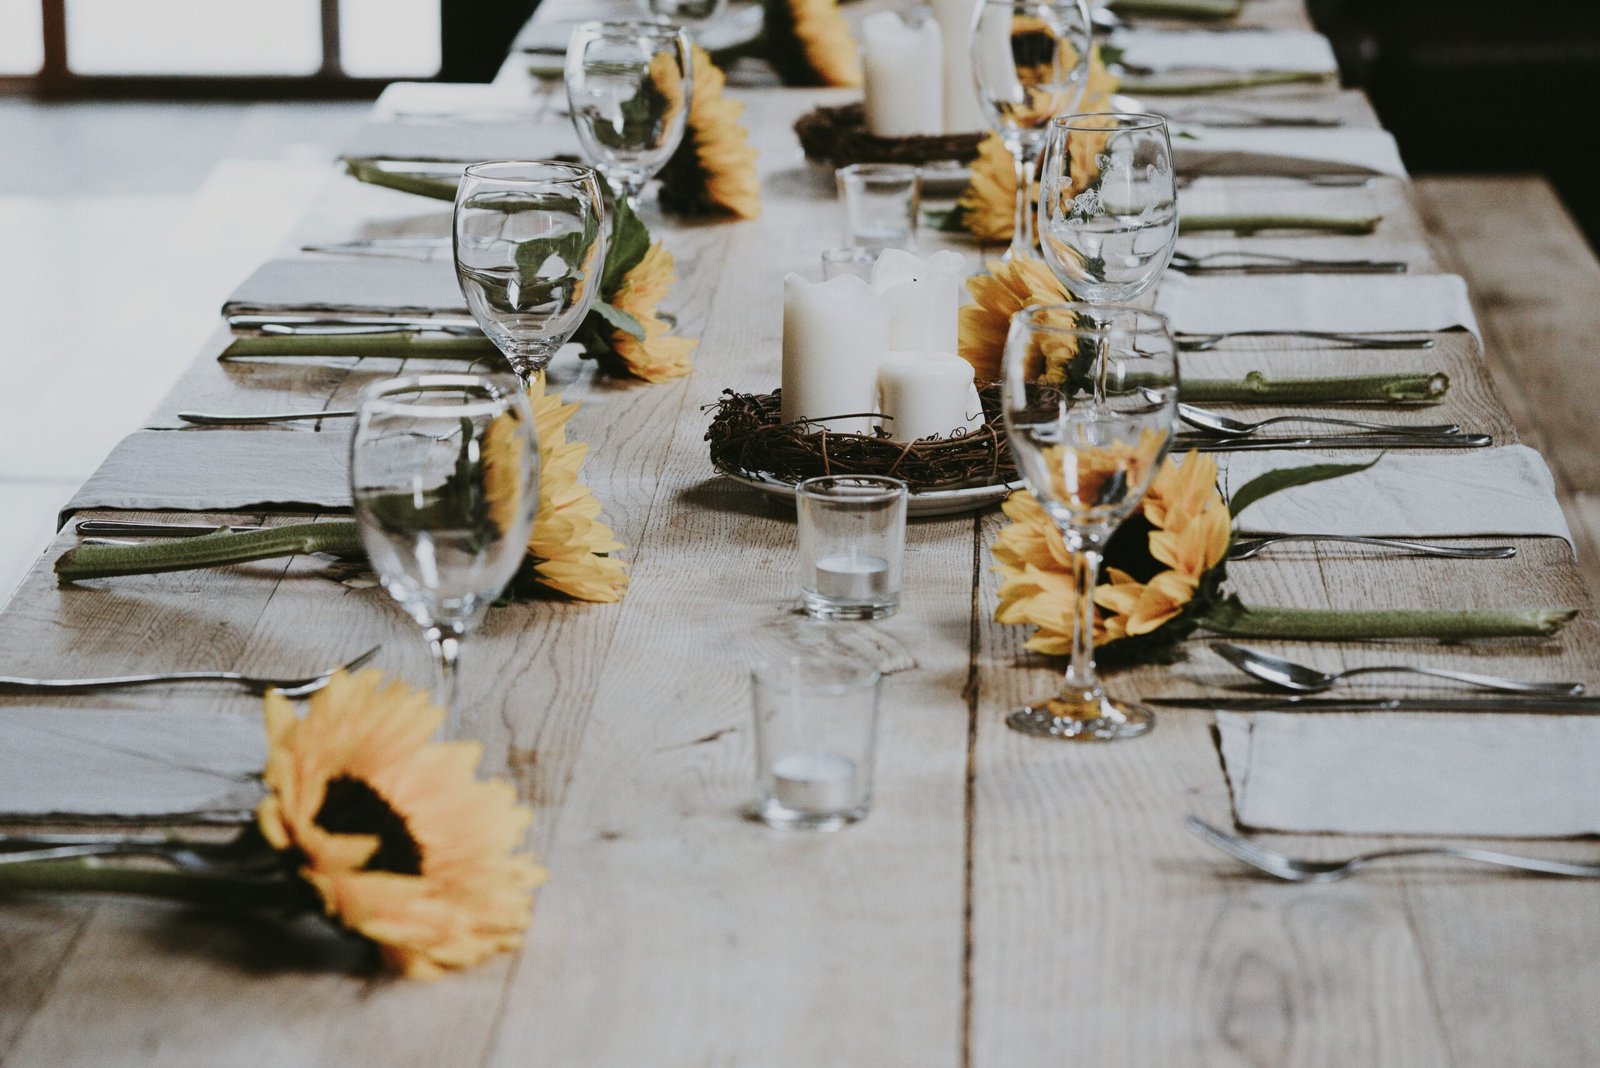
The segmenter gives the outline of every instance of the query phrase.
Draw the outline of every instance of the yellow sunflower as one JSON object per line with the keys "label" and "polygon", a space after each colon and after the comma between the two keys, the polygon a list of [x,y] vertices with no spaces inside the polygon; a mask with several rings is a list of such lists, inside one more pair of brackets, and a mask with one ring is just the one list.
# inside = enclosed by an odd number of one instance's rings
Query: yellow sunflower
{"label": "yellow sunflower", "polygon": [[532,815],[507,783],[474,777],[482,746],[474,742],[429,742],[446,715],[424,693],[397,682],[384,685],[380,671],[370,669],[351,676],[341,672],[311,698],[309,711],[302,719],[281,692],[269,691],[264,702],[268,755],[263,777],[268,793],[256,812],[259,830],[273,848],[298,858],[300,874],[317,892],[329,917],[375,942],[387,966],[410,978],[432,978],[519,945],[530,920],[532,890],[543,882],[546,872],[530,857],[512,852],[521,845]]}
{"label": "yellow sunflower", "polygon": [[641,260],[627,273],[610,301],[614,307],[633,316],[644,327],[645,337],[640,339],[625,331],[613,331],[613,346],[631,374],[650,382],[660,382],[689,374],[692,369],[690,354],[698,343],[693,339],[671,336],[669,324],[656,315],[658,306],[676,280],[673,256],[660,241],[650,246]]}
{"label": "yellow sunflower", "polygon": [[565,426],[580,404],[564,404],[560,396],[546,393],[543,375],[535,378],[528,391],[538,437],[541,462],[539,507],[530,536],[528,552],[534,559],[537,583],[563,595],[588,602],[607,603],[618,601],[630,582],[625,563],[613,554],[624,548],[610,528],[599,521],[601,506],[589,488],[578,481],[581,464],[588,446],[566,440]]}
{"label": "yellow sunflower", "polygon": [[[1097,608],[1094,638],[1096,645],[1152,632],[1181,613],[1206,575],[1224,560],[1232,537],[1231,517],[1216,483],[1217,467],[1212,459],[1191,451],[1180,463],[1168,456],[1153,479],[1141,508],[1152,529],[1147,538],[1150,557],[1164,568],[1144,584],[1118,568],[1107,568],[1107,580],[1096,586],[1094,598]],[[1002,505],[1012,523],[1000,531],[992,553],[1002,580],[995,618],[1000,623],[1036,626],[1025,648],[1049,655],[1070,654],[1076,607],[1074,562],[1057,527],[1030,493],[1018,491]]]}
{"label": "yellow sunflower", "polygon": [[750,220],[760,214],[760,184],[756,168],[757,151],[747,143],[747,132],[738,120],[745,106],[723,96],[726,78],[704,49],[693,45],[693,89],[683,143],[660,173],[662,206],[667,210],[687,214],[725,212]]}
{"label": "yellow sunflower", "polygon": [[862,68],[855,40],[836,0],[768,0],[766,6],[769,59],[787,85],[859,87],[863,80]]}
{"label": "yellow sunflower", "polygon": [[660,111],[656,121],[663,129],[675,122],[685,106],[683,86],[683,72],[672,55],[658,53],[651,57],[648,70],[652,87],[660,102]]}
{"label": "yellow sunflower", "polygon": [[523,459],[524,453],[519,414],[512,409],[496,417],[486,429],[482,446],[483,489],[488,508],[488,517],[494,529],[502,535],[516,525],[525,506],[526,476]]}
{"label": "yellow sunflower", "polygon": [[[974,366],[976,381],[981,385],[1000,380],[1005,342],[1012,316],[1023,307],[1034,304],[1051,304],[1071,301],[1072,297],[1042,260],[1022,259],[1009,262],[990,261],[987,274],[975,275],[967,280],[967,287],[975,302],[961,308],[959,314],[958,354]],[[1068,345],[1059,352],[1040,354],[1059,371],[1074,352]]]}

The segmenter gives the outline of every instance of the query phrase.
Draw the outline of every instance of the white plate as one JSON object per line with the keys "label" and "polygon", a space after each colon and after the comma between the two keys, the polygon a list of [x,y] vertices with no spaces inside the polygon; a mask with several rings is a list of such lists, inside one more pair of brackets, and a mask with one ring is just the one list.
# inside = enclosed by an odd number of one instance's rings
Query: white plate
{"label": "white plate", "polygon": [[[1010,484],[984,486],[910,494],[908,501],[908,515],[912,517],[929,517],[953,515],[982,510],[1002,501],[1014,490],[1022,488],[1024,484],[1020,480]],[[771,496],[792,503],[795,497],[794,485],[770,478],[753,478],[722,471],[726,477]]]}

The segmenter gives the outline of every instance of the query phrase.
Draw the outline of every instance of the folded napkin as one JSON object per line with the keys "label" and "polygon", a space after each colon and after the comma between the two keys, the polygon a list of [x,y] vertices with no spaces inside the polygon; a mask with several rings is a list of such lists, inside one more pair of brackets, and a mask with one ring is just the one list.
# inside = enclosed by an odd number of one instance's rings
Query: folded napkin
{"label": "folded napkin", "polygon": [[1272,127],[1243,129],[1182,125],[1174,127],[1172,141],[1174,165],[1180,173],[1191,176],[1370,174],[1408,177],[1393,135],[1381,129]]}
{"label": "folded napkin", "polygon": [[158,710],[79,709],[56,707],[8,707],[0,717],[0,817],[47,820],[58,817],[93,818],[228,820],[252,809],[263,794],[258,777],[265,761],[265,743],[260,715],[178,713]]}
{"label": "folded napkin", "polygon": [[1173,329],[1189,335],[1243,331],[1308,331],[1354,333],[1437,332],[1463,328],[1479,335],[1464,279],[1455,275],[1353,275],[1217,276],[1192,277],[1168,273],[1160,284],[1155,307],[1170,318]]}
{"label": "folded napkin", "polygon": [[490,122],[406,122],[384,121],[366,123],[343,146],[340,158],[469,163],[483,160],[522,159],[581,158],[581,150],[571,122],[513,118]]}
{"label": "folded napkin", "polygon": [[522,86],[476,83],[394,82],[385,88],[373,106],[373,119],[381,121],[448,121],[452,122],[501,121],[517,119],[532,120],[548,110],[548,99],[530,93]]}
{"label": "folded napkin", "polygon": [[451,262],[369,258],[360,262],[308,258],[291,260],[271,260],[261,266],[235,289],[223,306],[223,314],[376,313],[423,315],[432,313],[467,314],[467,309]]}
{"label": "folded napkin", "polygon": [[1129,30],[1117,34],[1112,44],[1122,49],[1122,59],[1128,66],[1159,72],[1186,70],[1209,70],[1235,72],[1293,71],[1333,74],[1338,71],[1337,60],[1327,39],[1318,33],[1285,31],[1201,32],[1172,32],[1149,30]]}
{"label": "folded napkin", "polygon": [[[1553,476],[1538,451],[1523,445],[1506,447],[1424,455],[1386,455],[1371,468],[1339,479],[1282,490],[1249,506],[1238,518],[1241,531],[1249,533],[1307,533],[1383,537],[1545,536],[1573,540],[1556,496]],[[1269,451],[1223,454],[1218,459],[1221,486],[1226,497],[1266,471],[1324,463],[1350,463],[1348,455],[1308,457],[1305,453],[1286,454]]]}
{"label": "folded napkin", "polygon": [[351,503],[348,474],[350,419],[321,431],[223,430],[140,430],[124,438],[62,510],[61,523],[77,511],[93,509],[215,511],[350,509]]}
{"label": "folded napkin", "polygon": [[1248,828],[1294,832],[1560,837],[1600,833],[1600,719],[1575,715],[1403,713],[1238,713],[1216,712],[1222,757],[1238,822]]}

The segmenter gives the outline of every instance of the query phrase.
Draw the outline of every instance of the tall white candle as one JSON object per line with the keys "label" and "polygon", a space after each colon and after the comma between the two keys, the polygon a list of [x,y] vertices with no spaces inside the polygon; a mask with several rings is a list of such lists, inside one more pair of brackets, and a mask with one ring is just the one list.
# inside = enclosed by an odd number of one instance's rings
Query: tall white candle
{"label": "tall white candle", "polygon": [[969,133],[987,130],[989,126],[978,103],[971,60],[972,25],[978,0],[929,0],[940,27],[943,51],[943,114],[946,133]]}
{"label": "tall white candle", "polygon": [[944,437],[959,429],[979,429],[984,422],[974,385],[974,369],[966,360],[949,353],[897,352],[883,363],[879,371],[881,411],[885,418],[885,428],[895,441],[912,441],[936,435]]}
{"label": "tall white candle", "polygon": [[921,10],[909,21],[896,11],[881,11],[866,17],[861,23],[866,125],[871,133],[884,138],[940,134],[944,131],[943,108],[942,34],[938,23]]}
{"label": "tall white candle", "polygon": [[966,258],[960,254],[946,249],[924,258],[902,249],[886,249],[879,257],[873,268],[873,286],[889,304],[891,317],[890,350],[954,353],[958,347],[958,313],[962,284],[966,276]]}
{"label": "tall white candle", "polygon": [[[785,277],[782,378],[782,419],[787,422],[877,411],[877,370],[889,350],[890,307],[865,280],[854,276],[838,276],[818,284],[791,273]],[[871,433],[875,418],[830,419],[825,426],[835,432]]]}

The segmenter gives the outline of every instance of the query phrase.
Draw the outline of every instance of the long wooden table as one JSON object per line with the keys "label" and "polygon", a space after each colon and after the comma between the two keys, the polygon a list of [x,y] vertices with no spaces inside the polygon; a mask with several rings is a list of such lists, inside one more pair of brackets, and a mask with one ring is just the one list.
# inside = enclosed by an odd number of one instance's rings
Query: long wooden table
{"label": "long wooden table", "polygon": [[[550,869],[526,949],[427,986],[350,971],[357,955],[311,920],[289,926],[146,903],[27,896],[0,901],[0,1061],[7,1064],[1088,1065],[1576,1065],[1600,1061],[1592,995],[1600,986],[1600,911],[1591,885],[1415,866],[1332,886],[1287,886],[1254,878],[1183,831],[1186,813],[1228,823],[1229,801],[1204,711],[1166,711],[1148,739],[1105,747],[1043,743],[1006,730],[1003,711],[1051,686],[1058,666],[1022,653],[1023,632],[991,623],[996,590],[988,556],[998,513],[912,523],[902,612],[879,625],[816,625],[796,613],[793,516],[710,472],[703,409],[722,389],[765,390],[778,380],[781,275],[810,268],[837,233],[836,205],[800,160],[789,125],[824,94],[760,89],[747,94],[746,123],[762,154],[765,213],[753,224],[661,225],[681,270],[671,303],[685,333],[702,339],[695,376],[665,386],[607,380],[569,358],[553,365],[553,386],[584,404],[571,427],[592,449],[584,472],[628,548],[635,584],[621,605],[521,604],[495,610],[469,651],[462,697],[467,732],[487,743],[486,770],[509,777],[538,814],[532,844]],[[166,669],[182,663],[294,672],[381,639],[384,669],[425,679],[422,642],[385,596],[312,559],[56,587],[50,564],[76,537],[66,529],[0,616],[7,670],[42,675]],[[777,833],[743,818],[754,766],[745,673],[752,662],[795,646],[873,658],[886,670],[875,809],[861,825],[832,837]],[[1279,553],[1230,571],[1246,601],[1311,607],[1589,605],[1566,544],[1528,538],[1515,560],[1486,565],[1363,556],[1327,548]],[[343,403],[397,363],[217,363],[218,337],[149,420],[162,427],[179,407],[270,410]],[[1318,662],[1402,660],[1600,681],[1600,635],[1588,615],[1557,640],[1496,642],[1450,650],[1420,641],[1317,648]],[[1477,350],[1457,335],[1402,365],[1441,365],[1456,383],[1445,405],[1414,418],[1458,420],[1508,443],[1518,437]],[[441,232],[448,208],[339,180],[298,237],[334,238],[374,218],[396,232]],[[1183,663],[1115,675],[1120,694],[1218,693],[1235,678],[1196,642]],[[63,717],[86,707],[160,707],[202,717],[259,715],[259,703],[228,691],[178,691],[60,701]],[[1405,187],[1380,184],[1386,228],[1368,241],[1401,248],[1416,270],[1436,269]],[[1221,204],[1257,202],[1281,183],[1219,180],[1192,190]],[[1268,841],[1330,856],[1384,841],[1279,837]],[[1271,354],[1274,369],[1328,368],[1343,357],[1309,348]],[[1571,844],[1518,842],[1522,852],[1572,853]]]}

